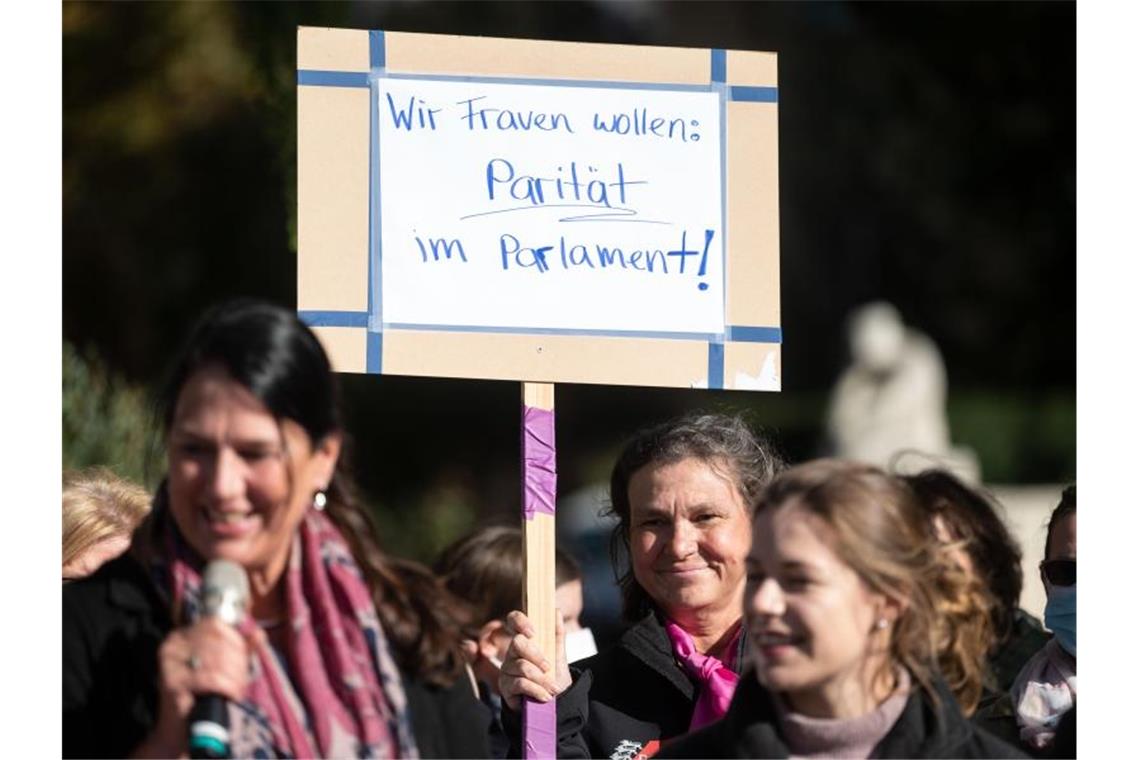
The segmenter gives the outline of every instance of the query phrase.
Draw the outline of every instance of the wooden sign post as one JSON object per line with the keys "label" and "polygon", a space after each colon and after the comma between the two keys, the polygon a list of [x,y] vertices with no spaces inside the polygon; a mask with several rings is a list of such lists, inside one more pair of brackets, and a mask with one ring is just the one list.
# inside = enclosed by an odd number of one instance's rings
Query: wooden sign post
{"label": "wooden sign post", "polygon": [[[527,610],[550,662],[554,654],[554,382],[774,391],[780,388],[780,339],[776,55],[762,52],[648,47],[300,27],[298,34],[298,312],[314,329],[338,371],[464,378],[508,379],[523,382],[522,458]],[[553,757],[556,745],[553,707],[526,706],[526,756]]]}

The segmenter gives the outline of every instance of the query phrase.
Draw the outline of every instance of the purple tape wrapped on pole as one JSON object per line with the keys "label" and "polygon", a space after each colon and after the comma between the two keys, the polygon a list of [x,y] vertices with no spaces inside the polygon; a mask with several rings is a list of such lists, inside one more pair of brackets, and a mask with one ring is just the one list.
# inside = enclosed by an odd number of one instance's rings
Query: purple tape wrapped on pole
{"label": "purple tape wrapped on pole", "polygon": [[528,698],[523,702],[524,748],[523,756],[528,760],[551,760],[557,757],[556,751],[557,743],[557,717],[555,700],[545,703],[534,702]]}
{"label": "purple tape wrapped on pole", "polygon": [[[522,433],[523,467],[523,508],[525,520],[531,521],[539,514],[555,515],[556,483],[555,419],[553,411],[524,405]],[[523,757],[527,760],[551,760],[557,757],[557,715],[555,701],[544,703],[523,699]]]}
{"label": "purple tape wrapped on pole", "polygon": [[523,415],[522,443],[524,467],[524,515],[527,520],[533,519],[536,513],[555,515],[556,479],[555,424],[553,411],[526,406]]}

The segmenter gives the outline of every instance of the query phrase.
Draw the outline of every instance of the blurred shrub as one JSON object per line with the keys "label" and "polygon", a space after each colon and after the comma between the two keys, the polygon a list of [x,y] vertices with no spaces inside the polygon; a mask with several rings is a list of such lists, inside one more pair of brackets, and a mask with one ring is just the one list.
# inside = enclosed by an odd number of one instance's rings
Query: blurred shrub
{"label": "blurred shrub", "polygon": [[99,357],[93,354],[86,356],[65,340],[62,353],[62,444],[64,469],[105,466],[122,476],[151,488],[156,484],[156,474],[149,465],[155,429],[144,390],[132,385],[108,370]]}

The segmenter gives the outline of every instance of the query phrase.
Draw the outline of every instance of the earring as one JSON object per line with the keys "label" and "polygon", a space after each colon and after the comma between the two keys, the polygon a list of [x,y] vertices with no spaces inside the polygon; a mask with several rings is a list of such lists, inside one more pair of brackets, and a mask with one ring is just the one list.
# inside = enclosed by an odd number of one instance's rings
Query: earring
{"label": "earring", "polygon": [[327,498],[324,490],[318,490],[314,496],[313,501],[313,507],[318,511],[322,511],[325,509],[327,502]]}
{"label": "earring", "polygon": [[885,629],[888,625],[888,621],[885,617],[883,618],[879,618],[876,622],[875,627],[880,630]]}

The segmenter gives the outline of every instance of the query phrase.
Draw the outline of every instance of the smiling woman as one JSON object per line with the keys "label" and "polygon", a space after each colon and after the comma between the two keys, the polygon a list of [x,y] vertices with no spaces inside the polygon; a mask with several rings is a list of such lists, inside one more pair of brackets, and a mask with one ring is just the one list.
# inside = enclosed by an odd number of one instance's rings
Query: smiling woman
{"label": "smiling woman", "polygon": [[[406,757],[411,756],[472,757],[486,754],[485,717],[465,677],[458,622],[444,613],[447,592],[424,570],[385,557],[366,511],[356,502],[340,457],[343,439],[330,364],[314,334],[292,312],[268,304],[242,301],[220,306],[201,321],[176,365],[160,403],[167,447],[168,473],[128,553],[85,580],[65,585],[63,605],[63,730],[65,756],[185,756],[190,709],[203,694],[224,697],[229,749],[234,757]],[[250,596],[244,618],[234,627],[201,613],[204,566],[215,559],[236,563],[249,578]]]}
{"label": "smiling woman", "polygon": [[[965,720],[957,694],[968,711],[980,692],[985,656],[992,638],[989,613],[972,589],[978,581],[957,565],[952,548],[932,538],[917,494],[903,481],[867,465],[821,459],[791,468],[776,478],[757,502],[743,607],[751,663],[723,721],[665,747],[659,757],[1019,757],[1018,751]],[[956,687],[952,692],[943,674],[953,677]]]}
{"label": "smiling woman", "polygon": [[[745,560],[751,540],[749,506],[783,463],[740,419],[718,415],[694,415],[642,431],[626,445],[611,475],[612,512],[619,518],[613,538],[615,571],[622,589],[626,617],[633,625],[613,648],[568,667],[558,636],[559,661],[550,669],[530,641],[533,631],[524,614],[515,611],[507,622],[515,634],[501,670],[500,688],[509,707],[515,710],[522,695],[546,702],[557,694],[559,758],[649,754],[657,743],[712,722],[725,712],[737,682],[745,643],[740,623],[745,580]],[[511,709],[504,712],[504,726],[512,732]]]}

